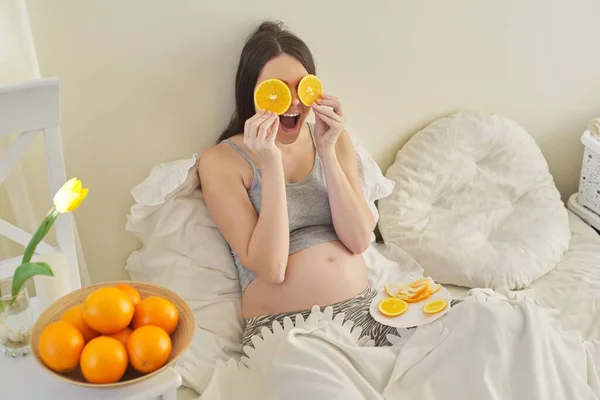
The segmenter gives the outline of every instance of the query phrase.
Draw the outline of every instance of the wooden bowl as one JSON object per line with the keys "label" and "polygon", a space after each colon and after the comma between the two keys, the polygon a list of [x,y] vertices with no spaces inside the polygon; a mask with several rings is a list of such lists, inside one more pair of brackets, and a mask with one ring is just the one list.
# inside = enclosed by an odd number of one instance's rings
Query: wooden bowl
{"label": "wooden bowl", "polygon": [[[31,348],[35,359],[41,367],[57,378],[69,383],[85,387],[104,388],[109,388],[128,385],[148,379],[158,374],[175,363],[178,358],[187,350],[195,331],[195,323],[192,311],[185,301],[175,293],[165,288],[149,283],[130,281],[119,281],[117,282],[104,282],[76,290],[60,298],[41,314],[32,328],[31,339]],[[60,374],[47,367],[40,357],[39,346],[39,338],[45,327],[51,323],[58,321],[66,310],[73,306],[82,304],[90,293],[102,287],[113,286],[119,283],[125,283],[137,289],[142,299],[152,296],[159,296],[172,302],[177,308],[179,312],[179,318],[177,327],[171,335],[172,351],[170,358],[164,366],[153,372],[146,374],[139,373],[130,366],[119,382],[107,384],[96,384],[87,382],[84,378],[79,367],[68,374]]]}

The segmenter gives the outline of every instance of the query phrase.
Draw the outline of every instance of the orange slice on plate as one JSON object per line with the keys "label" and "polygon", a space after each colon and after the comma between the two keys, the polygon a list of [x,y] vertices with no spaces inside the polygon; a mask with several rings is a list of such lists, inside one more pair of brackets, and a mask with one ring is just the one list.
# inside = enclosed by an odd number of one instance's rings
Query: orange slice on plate
{"label": "orange slice on plate", "polygon": [[425,285],[429,286],[433,281],[429,278],[423,278],[409,283],[407,286],[411,287],[416,289],[421,287],[424,285]]}
{"label": "orange slice on plate", "polygon": [[430,314],[434,314],[442,311],[447,308],[448,303],[446,299],[440,299],[429,302],[422,309],[424,313]]}
{"label": "orange slice on plate", "polygon": [[401,286],[398,284],[395,283],[385,284],[384,289],[385,293],[390,297],[394,297],[399,293],[400,293]]}
{"label": "orange slice on plate", "polygon": [[414,289],[409,288],[405,286],[400,285],[396,283],[392,283],[384,286],[384,291],[389,297],[393,297],[398,298],[404,300],[408,299],[414,296],[415,292]]}
{"label": "orange slice on plate", "polygon": [[407,301],[409,303],[415,303],[424,300],[441,289],[441,285],[435,283],[429,276],[406,284],[393,283],[385,284],[384,289],[385,293],[390,297],[392,297]]}
{"label": "orange slice on plate", "polygon": [[414,297],[404,300],[408,303],[416,303],[424,300],[428,298],[431,294],[429,291],[426,291],[426,292],[417,297]]}
{"label": "orange slice on plate", "polygon": [[282,81],[278,79],[271,79],[260,82],[254,93],[254,100],[256,107],[260,110],[272,111],[278,115],[285,113],[289,108],[291,104],[292,98],[291,92],[288,86]]}
{"label": "orange slice on plate", "polygon": [[401,315],[408,310],[408,304],[403,300],[394,297],[390,297],[380,301],[378,307],[379,311],[384,315],[389,317],[393,317]]}
{"label": "orange slice on plate", "polygon": [[429,282],[424,282],[426,283],[423,283],[419,286],[414,287],[415,291],[416,290],[414,294],[410,297],[413,298],[418,298],[428,293],[430,294],[429,291]]}
{"label": "orange slice on plate", "polygon": [[442,285],[438,284],[434,285],[436,286],[430,287],[430,294],[434,294],[435,293],[441,289]]}
{"label": "orange slice on plate", "polygon": [[298,86],[298,96],[301,102],[306,106],[310,106],[316,101],[320,98],[323,92],[323,87],[321,82],[317,76],[310,74],[303,77]]}

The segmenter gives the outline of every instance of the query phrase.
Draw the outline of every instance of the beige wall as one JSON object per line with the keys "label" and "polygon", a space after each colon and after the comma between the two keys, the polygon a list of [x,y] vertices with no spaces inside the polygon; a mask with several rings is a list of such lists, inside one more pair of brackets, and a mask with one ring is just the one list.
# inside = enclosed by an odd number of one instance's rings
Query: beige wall
{"label": "beige wall", "polygon": [[[23,253],[23,247],[19,245],[12,241],[5,238],[0,238],[0,260],[2,260],[18,256],[18,255]],[[15,224],[14,219],[14,214],[10,205],[9,199],[5,190],[0,190],[0,218],[1,218],[10,223]]]}
{"label": "beige wall", "polygon": [[398,148],[418,129],[438,117],[466,108],[501,113],[516,120],[534,136],[547,158],[564,198],[577,188],[582,149],[578,139],[590,117],[600,116],[600,54],[598,50],[600,3],[596,0],[518,0],[496,1],[470,0],[417,2],[405,0],[343,1],[308,0],[300,2],[241,0],[233,1],[175,0],[28,0],[42,75],[62,78],[64,147],[68,174],[80,176],[91,189],[89,199],[77,213],[83,244],[93,281],[127,277],[123,269],[126,257],[139,244],[124,231],[125,219],[132,201],[128,190],[147,175],[152,165],[197,153],[214,141],[232,111],[234,67],[245,36],[262,18],[281,18],[308,43],[317,59],[318,71],[328,91],[342,98],[348,115],[348,126],[356,141],[366,146],[384,169],[389,166]]}
{"label": "beige wall", "polygon": [[[42,138],[37,138],[20,160],[11,170],[5,181],[0,184],[0,218],[29,232],[33,232],[50,207],[51,202],[48,195],[49,189],[42,142]],[[0,85],[8,85],[40,77],[25,5],[24,1],[0,0]],[[8,239],[0,236],[0,260],[18,256],[23,254],[23,247]],[[13,141],[18,136],[12,135],[0,137],[0,155],[7,151]]]}

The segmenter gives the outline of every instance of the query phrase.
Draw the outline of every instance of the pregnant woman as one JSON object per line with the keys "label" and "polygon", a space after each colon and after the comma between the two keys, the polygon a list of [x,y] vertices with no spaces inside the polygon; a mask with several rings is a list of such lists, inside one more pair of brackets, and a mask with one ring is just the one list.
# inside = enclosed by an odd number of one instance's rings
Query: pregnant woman
{"label": "pregnant woman", "polygon": [[[309,108],[299,101],[297,90],[300,80],[308,74],[316,74],[315,64],[310,51],[304,42],[279,24],[264,22],[248,39],[242,51],[235,80],[235,97],[236,109],[229,125],[219,138],[217,145],[207,150],[200,159],[199,173],[207,207],[222,234],[229,244],[238,270],[243,294],[242,310],[246,323],[243,344],[248,345],[253,335],[258,334],[263,326],[271,328],[274,320],[282,321],[286,315],[292,316],[299,312],[306,318],[313,305],[332,306],[335,313],[344,312],[347,319],[364,328],[363,334],[371,336],[378,346],[387,345],[386,334],[396,332],[395,328],[381,325],[370,316],[369,307],[376,291],[368,285],[366,265],[361,253],[367,249],[375,223],[361,190],[354,147],[344,127],[344,111],[337,97],[325,94]],[[281,116],[259,110],[254,106],[253,93],[258,84],[273,77],[281,80],[291,88],[292,101],[288,110]],[[310,112],[314,112],[315,124],[305,122]]]}

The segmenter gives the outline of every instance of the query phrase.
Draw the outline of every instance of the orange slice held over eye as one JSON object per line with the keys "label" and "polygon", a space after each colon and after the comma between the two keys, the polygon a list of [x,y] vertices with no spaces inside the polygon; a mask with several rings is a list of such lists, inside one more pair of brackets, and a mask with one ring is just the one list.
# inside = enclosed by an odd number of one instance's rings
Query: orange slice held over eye
{"label": "orange slice held over eye", "polygon": [[283,114],[291,106],[292,96],[289,87],[282,81],[278,79],[269,79],[261,82],[257,87],[254,93],[254,100],[256,107],[260,110],[264,110],[273,112],[279,115]]}
{"label": "orange slice held over eye", "polygon": [[323,87],[321,82],[318,77],[312,74],[310,74],[303,77],[298,86],[298,96],[300,100],[304,105],[309,107],[321,97],[323,93]]}

